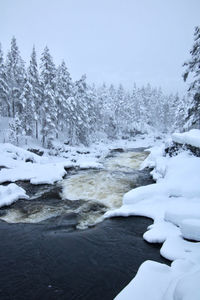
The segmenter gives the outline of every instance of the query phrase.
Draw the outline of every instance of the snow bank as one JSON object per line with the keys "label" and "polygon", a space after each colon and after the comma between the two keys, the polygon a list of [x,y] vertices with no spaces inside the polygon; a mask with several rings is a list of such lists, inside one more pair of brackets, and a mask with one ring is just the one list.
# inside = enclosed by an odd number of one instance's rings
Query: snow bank
{"label": "snow bank", "polygon": [[200,300],[200,291],[199,287],[200,277],[200,268],[193,263],[188,261],[179,259],[172,263],[171,268],[166,265],[158,263],[151,261],[147,261],[142,264],[139,269],[137,275],[128,285],[115,299],[120,300],[135,300],[133,299],[142,300],[185,300]]}
{"label": "snow bank", "polygon": [[[164,146],[152,148],[149,156],[144,162],[142,167],[153,167],[152,175],[157,183],[137,188],[126,193],[123,198],[123,204],[121,208],[106,213],[104,217],[124,216],[135,215],[144,216],[152,218],[154,222],[143,236],[146,241],[163,243],[161,250],[161,255],[170,260],[174,261],[170,267],[164,266],[155,262],[146,262],[142,264],[136,276],[126,288],[118,295],[116,299],[134,299],[141,300],[145,299],[153,300],[157,299],[172,300],[195,300],[200,299],[200,291],[199,287],[200,277],[200,242],[195,243],[184,239],[200,241],[200,158],[183,151],[178,153],[177,156],[170,157],[164,154]],[[200,130],[193,130],[182,134],[173,134],[173,140],[179,143],[186,143],[196,147],[200,147]]]}
{"label": "snow bank", "polygon": [[45,159],[29,151],[25,150],[21,148],[8,143],[1,144],[0,142],[0,166],[2,167],[11,168],[19,166],[21,162],[32,161],[30,162],[36,163],[40,163],[45,162]]}
{"label": "snow bank", "polygon": [[137,275],[134,280],[129,283],[129,285],[114,299],[121,300],[119,299],[127,300],[131,300],[135,299],[140,300],[145,300],[149,299],[160,300],[162,299],[166,289],[166,284],[170,285],[169,284],[171,279],[171,272],[170,268],[166,265],[158,263],[151,261],[147,261],[141,265],[138,271]]}
{"label": "snow bank", "polygon": [[57,181],[61,180],[66,173],[65,169],[64,168],[64,164],[60,163],[50,164],[51,163],[42,165],[40,164],[25,163],[27,164],[22,164],[19,166],[15,168],[9,169],[2,169],[0,172],[0,183],[7,182],[14,182],[20,180],[29,180],[33,184],[52,184]]}
{"label": "snow bank", "polygon": [[[109,153],[110,149],[120,148],[134,148],[148,146],[154,142],[154,137],[152,136],[145,139],[143,135],[135,141],[119,140],[109,144],[101,143],[91,145],[91,147],[72,147],[59,143],[55,145],[55,149],[49,150],[40,148],[45,154],[41,157],[34,153],[8,143],[0,144],[0,183],[7,182],[14,182],[20,180],[29,180],[33,184],[44,184],[42,183],[52,184],[57,181],[61,180],[66,173],[65,169],[73,167],[77,167],[81,169],[93,168],[94,169],[99,169],[104,168],[100,160],[103,158]],[[160,141],[156,142],[160,144]],[[2,166],[5,169],[1,169]]]}
{"label": "snow bank", "polygon": [[22,199],[28,199],[28,197],[26,194],[25,190],[15,184],[12,183],[7,186],[0,186],[0,207],[9,205],[21,198]]}
{"label": "snow bank", "polygon": [[196,147],[200,147],[200,130],[196,129],[193,129],[187,132],[181,133],[176,133],[172,134],[172,140],[177,143],[183,144],[187,144]]}
{"label": "snow bank", "polygon": [[57,181],[61,180],[66,173],[65,168],[73,165],[67,161],[62,159],[63,162],[51,163],[53,159],[52,157],[41,157],[31,152],[15,146],[11,144],[6,143],[4,144],[0,144],[0,166],[5,168],[0,170],[0,183],[7,182],[14,182],[20,180],[29,180],[33,184],[52,184]]}
{"label": "snow bank", "polygon": [[182,222],[180,227],[182,235],[184,238],[197,241],[200,241],[200,217],[197,219],[184,219]]}

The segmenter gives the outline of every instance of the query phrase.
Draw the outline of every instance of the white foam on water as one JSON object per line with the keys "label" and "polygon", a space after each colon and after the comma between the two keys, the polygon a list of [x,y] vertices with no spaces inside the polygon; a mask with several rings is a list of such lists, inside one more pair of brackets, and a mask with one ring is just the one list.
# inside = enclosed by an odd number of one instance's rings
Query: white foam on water
{"label": "white foam on water", "polygon": [[62,198],[74,201],[77,200],[82,200],[99,202],[106,206],[110,209],[120,207],[122,204],[122,198],[124,193],[130,190],[131,186],[130,178],[129,180],[123,174],[111,173],[107,171],[101,171],[97,172],[90,170],[83,173],[72,176],[63,181],[63,187]]}
{"label": "white foam on water", "polygon": [[128,169],[139,169],[142,163],[148,155],[150,153],[143,151],[145,152],[124,152],[114,157],[110,158],[105,161],[104,165],[107,170],[115,170],[128,171]]}
{"label": "white foam on water", "polygon": [[[139,169],[141,164],[148,154],[147,152],[123,152],[125,153],[120,153],[117,157],[113,157],[106,160],[104,164],[106,170],[96,171],[92,170],[88,170],[79,174],[74,175],[68,178],[63,181],[63,190],[62,195],[63,199],[66,199],[74,201],[78,200],[93,201],[99,202],[106,206],[110,209],[119,208],[122,204],[122,198],[124,194],[132,188],[133,181],[133,177],[130,179],[127,175],[122,173],[131,169]],[[121,171],[119,172],[113,172],[115,171]]]}
{"label": "white foam on water", "polygon": [[57,216],[61,214],[63,210],[59,208],[60,209],[56,209],[48,206],[43,206],[40,210],[40,211],[29,213],[31,214],[23,214],[20,210],[16,209],[12,209],[8,210],[7,214],[4,215],[0,217],[0,219],[9,223],[38,223],[45,220],[49,219],[49,218]]}

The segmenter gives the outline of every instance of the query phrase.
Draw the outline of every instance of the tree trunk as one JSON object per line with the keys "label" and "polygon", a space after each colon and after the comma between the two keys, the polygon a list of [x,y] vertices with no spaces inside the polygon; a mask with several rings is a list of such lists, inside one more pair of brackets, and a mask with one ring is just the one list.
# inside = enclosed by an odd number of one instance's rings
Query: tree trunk
{"label": "tree trunk", "polygon": [[38,121],[36,119],[36,139],[38,139]]}

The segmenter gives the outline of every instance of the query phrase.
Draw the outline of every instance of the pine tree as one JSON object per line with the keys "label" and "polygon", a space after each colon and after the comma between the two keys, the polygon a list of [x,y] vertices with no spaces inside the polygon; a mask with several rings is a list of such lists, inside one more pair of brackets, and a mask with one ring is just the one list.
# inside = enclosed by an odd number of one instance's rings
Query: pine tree
{"label": "pine tree", "polygon": [[11,48],[9,52],[8,53],[6,63],[6,70],[8,82],[8,99],[9,107],[8,116],[16,117],[15,116],[16,111],[20,114],[22,111],[22,106],[19,100],[20,99],[21,91],[23,90],[24,80],[24,76],[25,72],[24,63],[20,55],[20,53],[16,42],[16,38],[14,36],[11,41]]}
{"label": "pine tree", "polygon": [[188,111],[188,115],[186,119],[187,123],[189,127],[193,127],[194,126],[200,128],[200,27],[196,27],[195,29],[194,36],[194,44],[190,52],[191,56],[190,60],[184,63],[184,67],[185,65],[187,67],[185,72],[183,76],[185,82],[187,79],[189,74],[192,74],[194,79],[190,85],[189,90],[191,93],[193,98],[193,102],[192,105]]}
{"label": "pine tree", "polygon": [[52,145],[52,141],[56,134],[57,130],[56,126],[57,124],[57,116],[55,96],[56,84],[56,69],[49,51],[48,47],[45,47],[43,54],[42,52],[41,63],[41,74],[42,92],[42,96],[41,119],[41,129],[42,139],[43,145],[45,145],[50,148]]}
{"label": "pine tree", "polygon": [[0,46],[0,112],[2,116],[8,116],[9,114],[10,106],[9,108],[8,97],[8,88],[6,72],[4,63],[3,58],[3,53],[1,47],[1,43]]}

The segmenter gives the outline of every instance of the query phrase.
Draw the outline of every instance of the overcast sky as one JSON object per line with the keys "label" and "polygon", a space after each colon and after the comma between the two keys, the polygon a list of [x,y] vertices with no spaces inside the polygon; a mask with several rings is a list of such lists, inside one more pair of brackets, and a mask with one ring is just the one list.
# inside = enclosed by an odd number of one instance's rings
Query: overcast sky
{"label": "overcast sky", "polygon": [[117,84],[121,83],[130,89],[135,81],[138,86],[149,83],[155,86],[160,86],[166,91],[183,93],[187,86],[182,80],[181,76],[183,72],[182,63],[189,58],[189,51],[192,47],[194,27],[200,24],[200,0],[0,0],[0,39],[4,53],[9,49],[11,37],[15,35],[23,59],[28,60],[34,43],[36,48],[38,59],[47,44],[56,64],[60,63],[63,58],[66,62],[73,79],[77,79],[85,72],[89,82],[100,83],[104,82]]}

